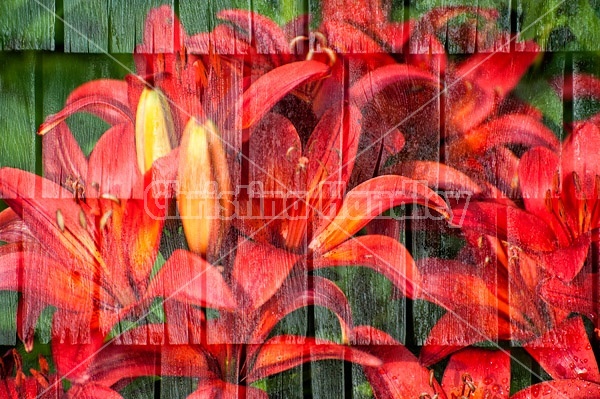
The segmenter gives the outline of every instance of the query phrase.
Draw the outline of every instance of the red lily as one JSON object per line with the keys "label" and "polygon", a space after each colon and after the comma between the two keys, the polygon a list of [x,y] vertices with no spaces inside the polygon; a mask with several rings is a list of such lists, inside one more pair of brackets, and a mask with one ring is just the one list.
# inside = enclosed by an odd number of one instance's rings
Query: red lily
{"label": "red lily", "polygon": [[[593,124],[580,124],[564,142],[560,151],[554,152],[542,147],[532,149],[524,154],[519,164],[518,172],[520,189],[523,194],[525,210],[514,206],[482,202],[472,203],[468,209],[455,211],[456,220],[464,219],[463,227],[476,229],[487,234],[497,234],[524,251],[538,261],[550,276],[569,282],[579,273],[584,265],[591,243],[596,241],[595,233],[600,224],[600,215],[597,204],[600,170],[595,161],[595,152],[600,146],[600,130]],[[506,215],[499,218],[496,223],[496,215]]]}
{"label": "red lily", "polygon": [[[365,373],[370,383],[376,398],[394,398],[399,397],[429,399],[437,397],[450,399],[466,397],[477,399],[492,397],[500,399],[508,399],[510,391],[510,353],[506,351],[468,348],[454,354],[450,359],[446,367],[440,384],[433,378],[433,372],[420,365],[417,359],[405,348],[386,334],[371,327],[358,327],[354,330],[356,335],[379,334],[387,346],[366,346],[364,350],[380,357],[384,363],[378,367],[364,367]],[[552,399],[565,398],[586,398],[600,396],[600,390],[598,366],[581,320],[576,318],[567,320],[555,338],[543,337],[552,341],[555,345],[544,345],[546,358],[542,355],[536,358],[554,379],[531,386],[515,394],[510,398],[519,399],[538,397],[542,391],[544,396]],[[565,331],[572,334],[563,345],[556,337],[565,337]],[[572,370],[583,371],[584,364],[586,378]],[[579,347],[576,354],[571,349],[574,345]],[[566,348],[567,354],[562,353]]]}
{"label": "red lily", "polygon": [[[246,385],[263,378],[287,370],[305,362],[324,359],[342,359],[369,365],[379,365],[379,360],[351,347],[309,337],[285,335],[268,338],[275,325],[286,315],[304,306],[316,305],[328,308],[338,317],[342,332],[342,342],[347,344],[352,327],[349,305],[340,289],[331,282],[322,278],[293,273],[294,266],[302,257],[266,244],[254,243],[242,238],[237,247],[237,254],[232,265],[224,264],[224,279],[221,287],[213,286],[211,292],[231,291],[238,306],[234,309],[222,309],[217,318],[208,320],[197,310],[184,310],[188,305],[171,303],[173,317],[187,314],[189,320],[167,325],[170,340],[197,343],[190,347],[189,356],[206,366],[200,377],[198,389],[191,397],[196,398],[210,397],[217,392],[226,397],[245,392],[260,397],[266,397],[266,393]],[[166,291],[196,283],[175,270],[170,264],[189,268],[191,275],[200,276],[208,271],[212,273],[218,269],[199,256],[184,250],[176,250],[158,274],[156,281],[162,281]],[[173,360],[180,363],[178,369],[184,371],[191,360],[188,356]]]}
{"label": "red lily", "polygon": [[[389,208],[404,203],[414,203],[428,206],[443,215],[447,212],[444,200],[423,185],[400,176],[381,176],[365,182],[345,193],[352,170],[360,125],[358,111],[353,107],[346,107],[341,115],[338,110],[331,109],[324,115],[312,134],[303,152],[300,137],[291,122],[281,115],[271,114],[254,130],[250,139],[250,147],[257,149],[250,156],[259,168],[250,165],[250,180],[256,183],[257,193],[249,192],[248,206],[243,201],[240,210],[246,212],[233,222],[240,230],[256,240],[285,248],[296,254],[305,254],[313,258],[308,267],[315,268],[359,264],[370,267],[386,276],[411,298],[418,289],[419,276],[411,256],[397,240],[379,235],[352,237],[373,219]],[[280,126],[278,140],[272,138],[269,128],[274,125]]]}
{"label": "red lily", "polygon": [[[459,253],[458,260],[422,259],[419,264],[423,279],[423,298],[438,304],[448,310],[434,325],[420,354],[421,362],[427,365],[435,363],[452,352],[481,341],[513,340],[521,343],[524,347],[554,378],[576,378],[576,375],[557,371],[572,363],[569,359],[586,358],[579,345],[564,345],[555,353],[549,353],[547,348],[555,347],[549,337],[585,336],[585,330],[580,318],[567,318],[570,313],[558,301],[554,306],[538,294],[538,288],[546,281],[544,272],[534,259],[493,237],[471,235],[474,241]],[[566,294],[560,298],[564,302],[570,297]],[[590,379],[600,378],[592,373]]]}
{"label": "red lily", "polygon": [[[35,398],[44,399],[59,398],[61,390],[56,384],[58,380],[56,374],[50,374],[50,370],[47,360],[40,355],[39,360],[39,370],[31,369],[30,372],[31,376],[26,376],[22,369],[22,359],[16,349],[14,349],[5,355],[4,359],[13,361],[9,363],[0,358],[0,398],[5,399]],[[12,368],[15,376],[10,376]]]}
{"label": "red lily", "polygon": [[[156,162],[145,176],[141,175],[135,160],[135,147],[132,134],[126,134],[126,128],[120,125],[112,128],[101,138],[90,157],[89,164],[75,165],[76,171],[88,170],[87,177],[70,191],[50,181],[23,171],[6,168],[0,170],[0,195],[12,209],[5,211],[5,224],[0,231],[6,233],[0,238],[12,244],[3,247],[0,259],[1,288],[23,292],[20,334],[29,349],[32,341],[35,323],[41,310],[49,304],[57,307],[54,335],[70,334],[73,341],[89,339],[89,326],[108,332],[119,319],[136,316],[131,314],[137,306],[147,306],[156,294],[149,286],[151,271],[157,255],[165,213],[164,193],[157,193],[152,185],[153,178],[171,180],[172,172],[161,173],[174,165],[169,158]],[[182,296],[194,304],[233,308],[236,304],[228,291],[216,296],[188,288],[174,293],[175,297]],[[222,278],[219,273],[205,276],[210,285]],[[145,341],[147,337],[137,337],[132,339]],[[14,230],[26,232],[20,236]],[[152,280],[155,285],[161,282]]]}

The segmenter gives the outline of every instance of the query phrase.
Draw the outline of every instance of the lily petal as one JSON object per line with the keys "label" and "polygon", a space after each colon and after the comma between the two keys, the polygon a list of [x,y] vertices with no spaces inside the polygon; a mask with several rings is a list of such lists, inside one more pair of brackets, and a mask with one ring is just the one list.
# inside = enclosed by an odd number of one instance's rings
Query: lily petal
{"label": "lily petal", "polygon": [[489,309],[486,311],[482,311],[474,317],[467,321],[465,318],[456,313],[446,313],[438,320],[431,330],[423,347],[420,353],[419,361],[424,365],[427,366],[437,363],[445,357],[472,344],[489,340],[495,341],[497,339],[511,339],[511,329],[510,322],[502,318],[499,318],[495,309]]}
{"label": "lily petal", "polygon": [[[563,180],[567,178],[566,174],[571,171],[577,173],[579,176],[585,198],[590,199],[597,198],[597,176],[600,176],[600,162],[597,156],[597,149],[600,148],[600,130],[596,125],[589,123],[585,123],[576,127],[575,131],[568,137],[563,145],[563,150],[561,160],[561,165],[563,173]],[[577,193],[579,199],[582,193]]]}
{"label": "lily petal", "polygon": [[600,384],[600,373],[593,350],[588,338],[586,330],[581,317],[571,317],[562,323],[535,340],[526,344],[525,348],[553,379],[582,379]]}
{"label": "lily petal", "polygon": [[522,247],[537,251],[550,251],[555,250],[557,246],[556,237],[553,231],[544,221],[535,215],[510,205],[499,203],[472,201],[466,206],[453,208],[452,223],[464,229],[471,229],[481,233],[504,238]]}
{"label": "lily petal", "polygon": [[129,123],[133,124],[134,119],[132,114],[126,103],[122,103],[114,98],[95,95],[97,96],[87,96],[79,98],[69,103],[59,112],[50,116],[42,123],[38,129],[38,134],[45,135],[70,116],[81,111],[89,112],[100,117],[111,125],[122,123]]}
{"label": "lily petal", "polygon": [[[71,183],[75,184],[79,182],[83,186],[85,186],[85,179],[88,173],[88,162],[82,150],[65,122],[61,122],[51,131],[42,137],[43,149],[42,156],[45,177],[60,185],[67,186]],[[78,190],[76,186],[72,191]]]}
{"label": "lily petal", "polygon": [[600,303],[595,302],[591,293],[597,289],[598,279],[598,274],[582,273],[575,280],[567,282],[555,277],[542,282],[540,290],[540,294],[542,298],[553,306],[573,312],[582,314],[594,319],[597,317],[598,307]]}
{"label": "lily petal", "polygon": [[58,259],[71,260],[70,265],[82,273],[93,273],[93,266],[98,253],[94,239],[90,233],[80,222],[80,207],[73,198],[72,193],[50,181],[30,173],[12,168],[1,168],[0,173],[0,196],[24,222],[37,239],[44,242],[46,249]]}
{"label": "lily petal", "polygon": [[401,175],[414,180],[426,183],[430,187],[436,189],[450,191],[465,191],[476,195],[481,193],[483,189],[467,175],[452,167],[441,163],[430,161],[403,161],[385,170],[385,173]]}
{"label": "lily petal", "polygon": [[562,399],[566,398],[573,399],[587,399],[596,397],[600,397],[600,385],[581,380],[566,379],[568,380],[560,380],[548,381],[533,385],[516,393],[510,399],[531,399],[539,397],[542,392],[545,399]]}
{"label": "lily petal", "polygon": [[246,297],[250,302],[247,306],[251,309],[255,309],[259,307],[263,304],[277,292],[300,256],[267,244],[260,244],[244,239],[238,246],[232,276],[234,280],[243,291]]}
{"label": "lily petal", "polygon": [[[370,346],[359,347],[380,359],[384,363],[378,367],[368,366],[363,368],[374,394],[378,398],[390,399],[397,398],[417,398],[423,393],[429,393],[432,397],[434,394],[433,389],[430,385],[430,372],[425,367],[421,366],[415,357],[409,350],[385,333],[369,326],[361,326],[354,329],[358,339],[362,341],[372,339],[386,344]],[[440,393],[440,398],[446,398],[439,384],[433,380],[436,391]]]}
{"label": "lily petal", "polygon": [[356,187],[347,194],[335,218],[309,243],[309,248],[316,253],[322,253],[327,252],[352,236],[365,226],[371,219],[393,207],[405,204],[417,204],[426,206],[430,208],[444,216],[449,216],[449,211],[447,205],[443,199],[425,185],[402,176],[387,175],[377,177],[369,180]]}
{"label": "lily petal", "polygon": [[107,194],[119,199],[143,199],[143,180],[137,164],[136,150],[132,126],[127,124],[120,124],[111,128],[100,138],[90,156],[88,171],[87,183],[97,187],[99,197]]}
{"label": "lily petal", "polygon": [[248,373],[247,380],[251,382],[276,374],[300,365],[306,362],[331,359],[343,360],[372,367],[378,367],[382,362],[376,357],[353,347],[333,343],[321,340],[318,343],[315,338],[310,337],[306,337],[303,344],[291,343],[279,343],[282,342],[290,341],[295,337],[287,336],[276,336],[263,344],[258,352],[252,370]]}
{"label": "lily petal", "polygon": [[236,302],[220,271],[202,258],[190,252],[183,250],[176,250],[171,256],[152,280],[144,297],[150,299],[157,297],[168,299],[173,299],[192,304],[220,309],[232,310],[236,308]]}
{"label": "lily petal", "polygon": [[471,381],[475,386],[477,390],[468,397],[475,399],[482,399],[490,397],[501,399],[508,399],[510,391],[510,357],[508,353],[504,351],[478,349],[474,348],[468,348],[454,354],[451,358],[444,372],[442,383],[442,387],[447,394],[458,397],[462,396],[465,384],[463,377],[467,372],[470,377]]}
{"label": "lily petal", "polygon": [[401,292],[411,299],[418,297],[421,287],[421,277],[413,259],[408,250],[398,241],[390,237],[379,235],[367,235],[357,237],[342,243],[328,252],[316,257],[313,261],[313,268],[356,265],[368,267],[387,277]]}
{"label": "lily petal", "polygon": [[439,82],[434,75],[422,69],[406,64],[394,64],[383,66],[367,73],[356,82],[352,86],[349,91],[349,99],[360,109],[373,100],[377,94],[391,84],[396,84],[405,82],[411,85],[426,84],[436,87],[439,87]]}
{"label": "lily petal", "polygon": [[302,277],[292,278],[282,285],[281,289],[260,310],[261,317],[250,343],[263,343],[277,323],[288,314],[303,307],[313,305],[325,307],[334,313],[340,323],[344,343],[350,336],[353,325],[350,306],[345,295],[334,283],[327,279],[312,275],[308,282]]}
{"label": "lily petal", "polygon": [[[317,61],[308,60],[295,62],[283,65],[268,72],[254,81],[238,100],[238,104],[232,108],[242,110],[241,129],[247,129],[253,125],[258,121],[282,98],[297,87],[309,81],[321,78],[325,76],[329,73],[329,68],[327,65]],[[243,139],[247,140],[247,136]]]}

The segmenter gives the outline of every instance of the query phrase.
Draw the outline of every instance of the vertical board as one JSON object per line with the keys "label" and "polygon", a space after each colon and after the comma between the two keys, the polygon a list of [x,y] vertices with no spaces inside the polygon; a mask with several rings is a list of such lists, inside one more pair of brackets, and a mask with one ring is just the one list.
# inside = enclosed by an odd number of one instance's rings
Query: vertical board
{"label": "vertical board", "polygon": [[7,50],[54,50],[55,44],[54,40],[56,19],[55,0],[38,0],[34,1],[24,0],[8,0],[0,3],[0,15],[2,15],[0,22],[0,49]]}
{"label": "vertical board", "polygon": [[343,399],[347,397],[346,394],[347,389],[345,385],[346,381],[345,376],[345,370],[343,362],[336,360],[324,360],[320,361],[314,361],[310,363],[311,377],[311,398],[318,399]]}
{"label": "vertical board", "polygon": [[[109,12],[110,35],[109,48],[111,53],[133,53],[136,46],[144,41],[144,26],[149,10],[164,4],[173,7],[173,0],[111,0]],[[162,52],[168,51],[165,49],[158,50]],[[172,43],[173,39],[167,39]]]}
{"label": "vertical board", "polygon": [[[391,2],[378,1],[372,2],[359,2],[348,0],[325,1],[320,8],[321,29],[327,34],[329,41],[329,46],[342,53],[353,54],[365,54],[382,52],[381,42],[388,44],[386,39],[391,39],[394,35],[401,36],[404,32],[401,24],[392,29],[389,21],[392,8]],[[398,48],[393,48],[392,51],[398,51]],[[320,3],[316,2],[315,7]]]}
{"label": "vertical board", "polygon": [[435,14],[431,17],[422,18],[425,14],[436,7],[442,7],[446,5],[446,0],[410,0],[409,17],[414,23],[411,36],[409,40],[409,52],[412,54],[439,54],[444,52],[447,38],[447,33],[445,29],[445,22],[440,23],[439,18],[435,18]]}
{"label": "vertical board", "polygon": [[248,13],[251,9],[251,0],[214,0],[206,2],[199,2],[192,0],[179,0],[179,14],[183,24],[190,34],[204,32],[204,34],[198,36],[204,44],[196,52],[200,53],[235,54],[247,54],[246,43],[250,43],[252,22]]}
{"label": "vertical board", "polygon": [[63,0],[64,16],[64,52],[89,53],[104,53],[108,51],[108,30],[109,26],[108,15],[108,0],[94,1],[70,0]]}
{"label": "vertical board", "polygon": [[0,112],[4,117],[0,119],[0,167],[8,166],[35,172],[36,168],[36,97],[35,88],[36,56],[32,53],[0,53],[0,62],[3,66],[0,72]]}
{"label": "vertical board", "polygon": [[527,51],[532,47],[523,42],[527,39],[533,40],[545,51],[595,51],[599,49],[600,25],[599,9],[597,3],[586,1],[578,1],[568,2],[557,0],[549,0],[534,2],[518,0],[517,5],[517,24],[516,29],[519,39],[516,48],[521,51]]}
{"label": "vertical board", "polygon": [[[476,22],[476,45],[475,52],[506,52],[510,51],[511,33],[511,0],[478,0],[478,12]],[[496,14],[495,18],[489,14]]]}
{"label": "vertical board", "polygon": [[290,49],[290,44],[295,38],[304,37],[308,37],[308,21],[306,18],[308,0],[289,0],[283,1],[274,7],[274,3],[269,0],[254,0],[252,3],[252,10],[254,14],[252,33],[253,40],[257,49],[258,53],[276,55],[283,53],[287,53],[291,50],[300,52],[304,51],[302,45],[307,43],[303,40],[297,40],[298,44],[294,49]]}

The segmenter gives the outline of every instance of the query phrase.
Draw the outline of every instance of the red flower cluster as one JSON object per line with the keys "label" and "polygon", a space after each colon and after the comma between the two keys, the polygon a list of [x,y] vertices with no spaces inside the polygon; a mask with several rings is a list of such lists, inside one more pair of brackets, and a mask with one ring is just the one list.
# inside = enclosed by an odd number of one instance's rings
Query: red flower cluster
{"label": "red flower cluster", "polygon": [[[542,390],[550,398],[600,398],[600,373],[584,320],[597,323],[598,298],[590,294],[597,279],[600,173],[595,156],[600,146],[598,118],[576,125],[562,144],[544,124],[540,112],[510,94],[538,54],[507,52],[507,35],[496,27],[496,11],[465,7],[437,8],[416,21],[390,23],[389,10],[377,1],[362,1],[340,9],[333,0],[322,2],[323,24],[312,32],[300,32],[311,24],[301,18],[282,28],[263,15],[241,10],[223,10],[216,16],[224,22],[209,32],[188,36],[170,8],[164,6],[149,12],[143,41],[134,54],[138,73],[123,80],[99,80],[84,84],[71,93],[63,110],[47,118],[40,128],[44,146],[44,177],[9,168],[0,169],[0,197],[10,206],[0,217],[0,289],[20,292],[17,332],[27,351],[34,349],[36,324],[45,308],[52,306],[52,371],[45,362],[27,378],[15,351],[12,369],[0,362],[0,397],[60,394],[75,398],[113,398],[136,377],[190,377],[196,386],[189,398],[269,397],[256,382],[308,362],[335,359],[359,364],[376,398],[509,398],[512,356],[504,342],[519,343],[552,379],[512,395],[516,399],[534,397]],[[353,310],[343,290],[320,269],[356,266],[369,268],[390,280],[398,296],[431,302],[447,310],[430,331],[418,358],[389,334],[372,326],[353,324]],[[429,229],[460,237],[462,244],[455,258],[415,258],[401,242],[395,210],[408,204]],[[287,331],[279,323],[294,311],[314,306],[326,308],[338,321],[340,334],[335,341]],[[66,124],[67,118],[79,112],[92,113],[111,125],[86,157]],[[452,23],[460,28],[447,39],[466,50],[476,41],[481,52],[457,61],[446,56],[438,35]],[[450,356],[440,384],[429,368]],[[467,28],[474,20],[484,25],[475,35]],[[420,46],[427,46],[430,54],[413,54]],[[474,346],[481,342],[492,343],[492,350]],[[593,94],[594,78],[585,80]]]}

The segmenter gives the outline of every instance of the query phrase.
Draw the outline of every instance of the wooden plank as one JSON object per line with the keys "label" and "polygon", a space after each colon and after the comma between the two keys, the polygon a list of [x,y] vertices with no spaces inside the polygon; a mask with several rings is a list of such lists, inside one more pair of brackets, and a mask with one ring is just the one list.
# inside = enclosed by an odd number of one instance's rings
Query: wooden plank
{"label": "wooden plank", "polygon": [[467,54],[477,52],[509,51],[508,45],[510,38],[510,0],[481,0],[467,4],[458,0],[431,0],[425,1],[411,0],[410,17],[415,22],[414,33],[411,37],[409,43],[410,52],[414,54],[443,53],[445,49],[448,54]]}
{"label": "wooden plank", "polygon": [[[510,52],[511,15],[511,0],[478,0],[478,12],[475,23],[476,35],[475,52]],[[489,12],[498,14],[495,21],[487,16]]]}
{"label": "wooden plank", "polygon": [[35,172],[36,168],[36,100],[35,85],[36,57],[31,53],[11,53],[1,52],[0,57],[0,62],[3,66],[0,72],[0,112],[4,117],[0,119],[0,167],[8,166]]}
{"label": "wooden plank", "polygon": [[79,0],[63,0],[64,16],[64,52],[91,53],[104,53],[108,51],[108,29],[109,25],[108,16],[108,0],[93,1],[87,2]]}
{"label": "wooden plank", "polygon": [[[382,52],[382,44],[384,36],[390,38],[394,36],[399,39],[403,34],[403,26],[399,24],[391,30],[392,7],[395,14],[404,16],[403,5],[396,1],[393,6],[391,1],[380,1],[359,2],[348,0],[341,0],[329,1],[320,6],[320,2],[313,0],[309,0],[309,7],[311,11],[320,9],[320,28],[327,33],[330,42],[329,46],[343,53],[352,54],[365,54]],[[392,52],[401,52],[402,48],[388,48]],[[315,47],[319,43],[311,43]]]}
{"label": "wooden plank", "polygon": [[345,376],[345,366],[343,362],[338,360],[327,360],[323,361],[314,361],[310,363],[311,375],[311,397],[315,399],[325,399],[336,398],[343,399],[347,397],[346,392],[347,390]]}
{"label": "wooden plank", "polygon": [[251,35],[251,20],[250,15],[245,16],[240,16],[238,20],[232,21],[235,27],[218,18],[218,13],[223,10],[242,10],[249,11],[252,9],[251,4],[251,0],[212,0],[205,3],[200,3],[193,0],[179,0],[180,18],[188,33],[208,32],[208,38],[209,44],[207,49],[199,53],[206,53],[213,52],[219,54],[245,54],[246,50],[239,40],[249,42]]}
{"label": "wooden plank", "polygon": [[566,2],[558,0],[548,0],[533,2],[518,0],[516,8],[517,12],[516,29],[519,39],[516,43],[516,49],[520,51],[530,51],[532,47],[524,42],[527,40],[534,40],[544,51],[595,51],[599,49],[598,39],[600,35],[600,17],[598,13],[598,6],[592,2],[583,1],[571,2]]}
{"label": "wooden plank", "polygon": [[34,1],[22,0],[8,0],[0,3],[0,13],[3,17],[0,21],[0,49],[7,50],[54,50],[55,44],[54,38],[55,32],[55,0],[38,0]]}
{"label": "wooden plank", "polygon": [[446,6],[447,0],[410,0],[409,18],[415,22],[412,34],[409,40],[409,53],[414,54],[439,54],[444,53],[447,40],[447,33],[445,30],[435,26],[436,20],[429,18],[423,18],[423,15],[434,8]]}
{"label": "wooden plank", "polygon": [[[256,14],[267,18],[273,22],[273,28],[281,29],[281,33],[284,33],[288,41],[298,37],[308,37],[308,21],[305,17],[308,11],[308,0],[284,0],[275,5],[271,0],[254,0],[252,3],[252,11]],[[266,42],[272,39],[268,37],[269,31],[265,28],[268,26],[257,26],[258,22],[254,21],[253,35],[257,48],[259,54],[271,54],[275,52],[267,46]],[[292,50],[301,53],[306,42],[301,41]],[[281,51],[288,51],[288,46]],[[267,22],[270,26],[272,22]]]}
{"label": "wooden plank", "polygon": [[[136,46],[144,41],[144,28],[148,13],[151,9],[164,4],[173,7],[174,0],[112,0],[110,4],[109,14],[110,24],[110,51],[113,53],[133,53]],[[173,45],[173,38],[165,38],[161,36],[161,43],[167,43],[166,48],[156,49],[150,50],[158,52],[169,52]],[[158,34],[165,35],[162,32]]]}

